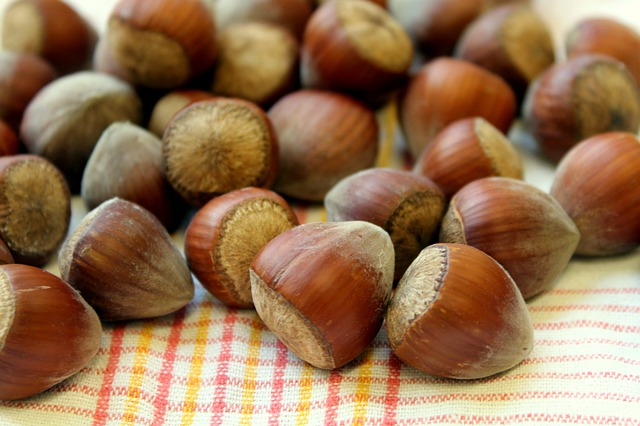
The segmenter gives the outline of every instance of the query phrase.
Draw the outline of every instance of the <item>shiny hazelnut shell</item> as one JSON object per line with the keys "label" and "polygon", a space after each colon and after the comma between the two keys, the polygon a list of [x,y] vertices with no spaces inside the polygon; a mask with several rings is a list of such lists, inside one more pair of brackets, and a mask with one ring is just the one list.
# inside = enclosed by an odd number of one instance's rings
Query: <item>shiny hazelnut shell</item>
{"label": "shiny hazelnut shell", "polygon": [[529,299],[554,285],[564,270],[574,253],[580,237],[578,228],[557,201],[547,193],[528,183],[521,180],[501,177],[490,177],[473,181],[462,188],[452,198],[447,211],[444,216],[440,232],[440,241],[447,243],[463,243],[476,247],[491,256],[507,270],[521,291],[525,299]]}
{"label": "shiny hazelnut shell", "polygon": [[[517,109],[516,97],[512,89],[502,78],[487,70],[469,62],[458,59],[441,57],[428,62],[420,67],[400,96],[399,103],[399,123],[409,152],[414,159],[418,158],[435,136],[446,126],[457,120],[470,117],[482,117],[506,134],[512,125]],[[425,99],[438,100],[425,103]]]}
{"label": "shiny hazelnut shell", "polygon": [[525,302],[511,277],[494,259],[472,246],[457,244],[435,244],[424,249],[411,265],[399,283],[391,301],[385,317],[387,332],[392,350],[404,362],[425,373],[435,376],[459,379],[474,379],[486,377],[508,370],[522,361],[533,348],[533,326]]}
{"label": "shiny hazelnut shell", "polygon": [[437,234],[446,205],[445,198],[439,187],[428,178],[408,171],[385,168],[370,168],[353,174],[341,180],[328,192],[324,200],[324,205],[328,221],[339,221],[362,220],[378,225],[389,233],[394,245],[395,255],[395,279],[399,279],[409,265],[423,248],[430,244]]}
{"label": "shiny hazelnut shell", "polygon": [[189,267],[202,285],[211,293],[227,305],[237,308],[253,308],[249,271],[249,264],[264,245],[281,233],[297,225],[298,219],[288,203],[275,192],[261,188],[249,187],[230,192],[211,199],[195,213],[185,232],[185,254]]}
{"label": "shiny hazelnut shell", "polygon": [[79,293],[55,275],[35,267],[18,264],[0,265],[0,378],[0,400],[15,400],[29,397],[41,392],[61,382],[79,371],[88,364],[100,348],[102,329],[100,321],[94,310],[84,300]]}
{"label": "shiny hazelnut shell", "polygon": [[640,140],[634,134],[625,132],[608,132],[591,137],[579,143],[568,152],[557,167],[550,192],[577,225],[581,235],[580,241],[576,249],[576,254],[590,256],[609,256],[625,253],[640,247]]}
{"label": "shiny hazelnut shell", "polygon": [[307,223],[284,232],[266,244],[251,263],[251,281],[253,300],[259,315],[270,330],[295,354],[315,367],[326,369],[334,369],[345,365],[361,354],[379,332],[391,293],[393,277],[393,246],[387,233],[381,228],[368,222],[352,221],[348,222]]}
{"label": "shiny hazelnut shell", "polygon": [[173,313],[190,302],[194,294],[194,284],[185,260],[164,227],[151,213],[134,203],[114,197],[88,213],[65,241],[59,252],[58,261],[61,277],[80,292],[88,303],[94,308],[103,321],[113,321],[150,318]]}

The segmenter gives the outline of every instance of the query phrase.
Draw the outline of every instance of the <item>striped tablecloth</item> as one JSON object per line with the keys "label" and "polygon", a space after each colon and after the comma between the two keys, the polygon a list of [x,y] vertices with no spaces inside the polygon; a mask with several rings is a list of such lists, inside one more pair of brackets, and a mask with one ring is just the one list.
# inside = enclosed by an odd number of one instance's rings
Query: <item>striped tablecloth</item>
{"label": "striped tablecloth", "polygon": [[[260,424],[279,425],[334,424],[401,425],[448,424],[555,424],[640,425],[640,250],[628,255],[605,259],[574,259],[554,288],[528,302],[535,329],[535,348],[519,366],[501,375],[482,380],[460,381],[431,378],[403,364],[392,354],[383,328],[367,352],[346,367],[333,371],[318,370],[297,358],[266,328],[254,310],[229,309],[204,290],[197,281],[194,301],[176,314],[150,320],[105,325],[100,353],[81,372],[46,392],[26,400],[0,403],[0,425],[143,425]],[[379,112],[383,135],[378,166],[403,167],[392,105]],[[524,149],[525,167],[543,187],[549,171]],[[322,207],[297,205],[296,210],[301,222],[326,220]],[[74,226],[85,213],[80,200],[74,200]],[[178,247],[183,248],[183,235],[179,231],[174,237]]]}

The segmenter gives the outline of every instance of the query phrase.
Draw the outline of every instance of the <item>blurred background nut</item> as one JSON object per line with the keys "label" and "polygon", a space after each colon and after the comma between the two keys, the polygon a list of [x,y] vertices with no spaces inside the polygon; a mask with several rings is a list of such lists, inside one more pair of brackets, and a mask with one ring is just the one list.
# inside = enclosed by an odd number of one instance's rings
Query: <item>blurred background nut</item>
{"label": "blurred background nut", "polygon": [[136,123],[141,122],[141,101],[131,86],[112,76],[92,71],[82,71],[56,79],[39,91],[25,110],[20,131],[20,136],[28,151],[34,154],[41,155],[53,162],[66,176],[72,192],[78,192],[85,165],[103,131],[111,124],[118,121],[129,121]]}
{"label": "blurred background nut", "polygon": [[57,77],[57,73],[49,63],[37,56],[31,54],[14,52],[3,49],[0,53],[0,120],[4,120],[14,131],[18,132],[25,108],[41,89]]}
{"label": "blurred background nut", "polygon": [[127,80],[135,85],[163,89],[171,89],[183,85],[212,66],[217,53],[215,22],[211,9],[202,0],[161,0],[153,1],[119,0],[111,12],[104,35],[109,55],[114,62],[116,68],[120,69],[128,76]]}
{"label": "blurred background nut", "polygon": [[83,174],[81,185],[81,195],[87,209],[91,210],[113,197],[118,197],[136,203],[154,214],[170,233],[175,230],[181,223],[186,211],[186,204],[170,184],[165,174],[162,152],[162,141],[151,133],[135,124],[127,122],[117,122],[110,125],[102,134],[90,156]]}
{"label": "blurred background nut", "polygon": [[90,68],[94,48],[98,38],[96,31],[90,23],[77,12],[75,8],[61,0],[17,0],[10,3],[4,13],[2,24],[2,48],[9,50],[33,54],[41,57],[55,67],[61,74],[65,74]]}

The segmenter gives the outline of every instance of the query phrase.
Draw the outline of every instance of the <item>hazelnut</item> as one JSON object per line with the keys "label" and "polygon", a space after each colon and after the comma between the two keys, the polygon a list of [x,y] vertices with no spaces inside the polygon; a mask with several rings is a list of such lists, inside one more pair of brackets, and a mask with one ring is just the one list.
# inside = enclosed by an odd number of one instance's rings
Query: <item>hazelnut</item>
{"label": "hazelnut", "polygon": [[623,132],[610,132],[593,136],[577,144],[565,155],[558,165],[550,192],[577,225],[581,235],[580,241],[576,249],[576,254],[591,256],[609,256],[628,252],[640,246],[640,193],[638,185],[640,181],[640,141],[635,134]]}
{"label": "hazelnut", "polygon": [[20,149],[20,145],[16,134],[14,130],[6,123],[0,119],[0,156],[10,155],[14,155],[18,154]]}
{"label": "hazelnut", "polygon": [[15,263],[15,262],[11,253],[11,252],[4,241],[0,239],[0,265],[9,264]]}
{"label": "hazelnut", "polygon": [[74,289],[53,274],[32,266],[18,264],[0,265],[0,378],[0,400],[15,400],[29,397],[41,392],[61,382],[84,368],[97,353],[101,343],[102,327],[99,319],[95,312]]}
{"label": "hazelnut", "polygon": [[440,241],[446,243],[462,243],[476,247],[491,256],[507,270],[517,285],[525,299],[531,298],[552,286],[564,270],[574,253],[580,237],[577,227],[557,201],[547,193],[524,181],[505,177],[489,177],[476,180],[466,185],[453,196],[443,219],[440,232]]}
{"label": "hazelnut", "polygon": [[278,178],[274,187],[277,192],[291,197],[314,202],[322,201],[329,190],[341,179],[355,172],[374,166],[378,153],[379,128],[374,111],[365,104],[349,96],[334,92],[309,89],[303,89],[284,96],[269,109],[268,114],[272,122],[279,141],[280,153]]}
{"label": "hazelnut", "polygon": [[28,151],[34,154],[41,155],[53,162],[66,176],[72,192],[77,192],[80,188],[80,184],[84,168],[93,149],[104,129],[114,122],[121,121],[141,122],[141,102],[134,90],[128,85],[115,77],[91,71],[83,71],[68,75],[53,81],[43,88],[32,100],[25,111],[20,130],[20,136]]}
{"label": "hazelnut", "polygon": [[180,225],[186,211],[186,204],[170,184],[165,173],[162,152],[162,141],[156,136],[137,125],[127,122],[117,122],[110,125],[102,134],[90,156],[83,174],[81,185],[81,195],[87,209],[92,210],[111,198],[116,197],[136,203],[156,216],[170,233]]}
{"label": "hazelnut", "polygon": [[2,27],[2,47],[9,50],[34,54],[43,58],[57,69],[62,75],[89,68],[98,36],[92,25],[79,14],[74,7],[61,0],[15,0],[5,9]]}
{"label": "hazelnut", "polygon": [[109,18],[105,34],[111,59],[129,76],[131,82],[141,86],[162,89],[171,89],[185,84],[211,67],[216,57],[217,48],[214,17],[209,7],[200,0],[164,0],[152,1],[120,0],[116,4]]}
{"label": "hazelnut", "polygon": [[194,286],[191,275],[185,260],[164,227],[150,212],[136,204],[122,199],[113,198],[88,213],[65,241],[60,250],[58,260],[61,278],[78,290],[104,321],[115,321],[156,317],[172,313],[185,306],[193,298]]}
{"label": "hazelnut", "polygon": [[219,53],[214,72],[212,91],[218,95],[245,99],[265,106],[271,104],[286,93],[298,87],[299,43],[288,30],[276,25],[258,22],[246,22],[228,26],[218,34]]}
{"label": "hazelnut", "polygon": [[196,212],[185,232],[185,253],[190,269],[207,290],[227,305],[238,308],[253,308],[249,272],[250,263],[263,246],[276,236],[299,224],[296,215],[284,199],[275,193],[266,189],[250,187],[233,191],[214,198]]}
{"label": "hazelnut", "polygon": [[513,280],[500,264],[483,252],[471,246],[458,244],[436,244],[425,248],[411,265],[398,284],[385,317],[387,332],[392,350],[402,361],[424,373],[436,376],[457,379],[474,379],[487,377],[508,370],[520,363],[533,348],[533,326],[524,300]]}
{"label": "hazelnut", "polygon": [[19,129],[23,114],[29,103],[40,90],[56,78],[57,74],[51,65],[39,57],[31,54],[6,51],[0,51],[0,120],[4,120],[15,132]]}
{"label": "hazelnut", "polygon": [[182,109],[198,101],[210,99],[214,97],[213,93],[207,91],[195,89],[179,89],[170,92],[162,96],[154,105],[151,112],[148,127],[150,131],[160,138],[163,136],[166,127],[173,117]]}
{"label": "hazelnut", "polygon": [[516,98],[512,88],[499,76],[483,68],[464,60],[443,57],[426,62],[412,78],[399,100],[399,121],[409,153],[415,160],[442,129],[457,120],[470,117],[482,117],[506,134],[509,130],[515,117],[517,109]]}
{"label": "hazelnut", "polygon": [[428,245],[437,234],[445,207],[445,199],[441,190],[429,178],[407,171],[384,168],[371,168],[353,174],[341,180],[327,193],[324,202],[328,220],[335,221],[363,220],[379,226],[389,233],[394,246],[395,256],[395,279],[399,279],[421,250]]}
{"label": "hazelnut", "polygon": [[261,108],[251,102],[232,98],[217,98],[194,103],[180,111],[166,128],[163,138],[163,155],[167,176],[173,187],[190,203],[195,206],[201,206],[215,196],[248,186],[269,187],[273,184],[278,170],[278,142],[269,118]]}
{"label": "hazelnut", "polygon": [[393,246],[389,235],[381,227],[362,221],[328,223],[324,222],[300,225],[282,233],[266,244],[252,262],[250,267],[252,296],[258,314],[270,330],[296,355],[313,366],[325,369],[338,369],[353,360],[363,352],[379,332],[392,289],[394,257]]}
{"label": "hazelnut", "polygon": [[493,176],[498,176],[523,179],[523,163],[517,150],[501,131],[483,118],[474,117],[457,120],[450,124],[439,132],[423,152],[414,165],[414,171],[427,177],[440,187],[447,199],[468,183],[477,179]]}
{"label": "hazelnut", "polygon": [[481,66],[504,78],[506,82],[510,84],[519,100],[519,105],[531,81],[556,62],[553,40],[550,29],[544,20],[532,7],[518,3],[508,3],[481,14],[466,28],[456,46],[455,51],[455,56]]}
{"label": "hazelnut", "polygon": [[227,26],[247,22],[262,22],[277,25],[287,30],[298,39],[300,39],[310,16],[314,8],[313,0],[245,0],[241,1],[233,0],[216,0],[215,5],[215,14],[216,26],[219,31],[224,30]]}
{"label": "hazelnut", "polygon": [[523,108],[525,127],[531,134],[541,153],[552,162],[558,162],[569,149],[582,140],[600,133],[614,131],[624,131],[636,133],[640,126],[640,90],[635,80],[623,63],[607,56],[596,54],[584,54],[557,64],[546,70],[528,89]]}
{"label": "hazelnut", "polygon": [[38,156],[22,154],[0,157],[0,238],[6,243],[16,262],[42,267],[55,253],[66,236],[70,224],[71,210],[71,200],[68,186],[61,172],[50,161]]}
{"label": "hazelnut", "polygon": [[640,56],[638,52],[640,48],[640,35],[636,30],[613,18],[605,17],[589,17],[579,21],[570,29],[565,38],[565,48],[567,57],[572,58],[581,54],[596,53],[607,55],[624,63],[640,86]]}
{"label": "hazelnut", "polygon": [[428,59],[452,54],[455,44],[464,30],[483,10],[482,1],[454,0],[388,0],[388,10],[400,23],[410,36],[420,53]]}
{"label": "hazelnut", "polygon": [[362,0],[351,1],[330,1],[317,8],[307,23],[303,37],[301,52],[301,82],[304,87],[340,91],[374,104],[382,102],[405,82],[408,70],[413,60],[413,47],[410,39],[399,23],[383,8],[371,2]]}

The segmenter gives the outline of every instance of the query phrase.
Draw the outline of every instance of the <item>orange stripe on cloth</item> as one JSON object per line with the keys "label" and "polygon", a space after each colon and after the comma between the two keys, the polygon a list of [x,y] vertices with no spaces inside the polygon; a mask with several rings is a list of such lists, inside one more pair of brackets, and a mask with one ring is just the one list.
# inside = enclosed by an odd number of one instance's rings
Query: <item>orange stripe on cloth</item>
{"label": "orange stripe on cloth", "polygon": [[313,375],[316,368],[305,362],[301,372],[300,391],[300,398],[297,407],[298,415],[296,421],[297,426],[309,424],[309,420],[313,387]]}
{"label": "orange stripe on cloth", "polygon": [[140,398],[140,390],[146,371],[146,367],[150,346],[153,339],[153,332],[155,328],[155,323],[148,321],[143,324],[141,333],[138,339],[134,360],[129,381],[126,392],[127,396],[123,416],[123,425],[133,425],[137,424],[137,414]]}
{"label": "orange stripe on cloth", "polygon": [[195,346],[190,369],[187,381],[187,389],[183,406],[183,415],[180,424],[184,426],[193,424],[197,403],[196,405],[197,396],[201,386],[201,378],[205,357],[205,352],[207,344],[207,336],[210,324],[209,320],[212,314],[212,305],[203,305],[198,308],[199,313],[197,321],[198,326],[196,330]]}
{"label": "orange stripe on cloth", "polygon": [[260,319],[256,316],[251,325],[251,329],[248,352],[246,363],[247,367],[245,371],[245,377],[243,382],[242,409],[242,416],[240,422],[241,425],[251,425],[252,423],[254,396],[255,397],[257,373],[260,355],[261,339],[263,329],[263,325]]}

